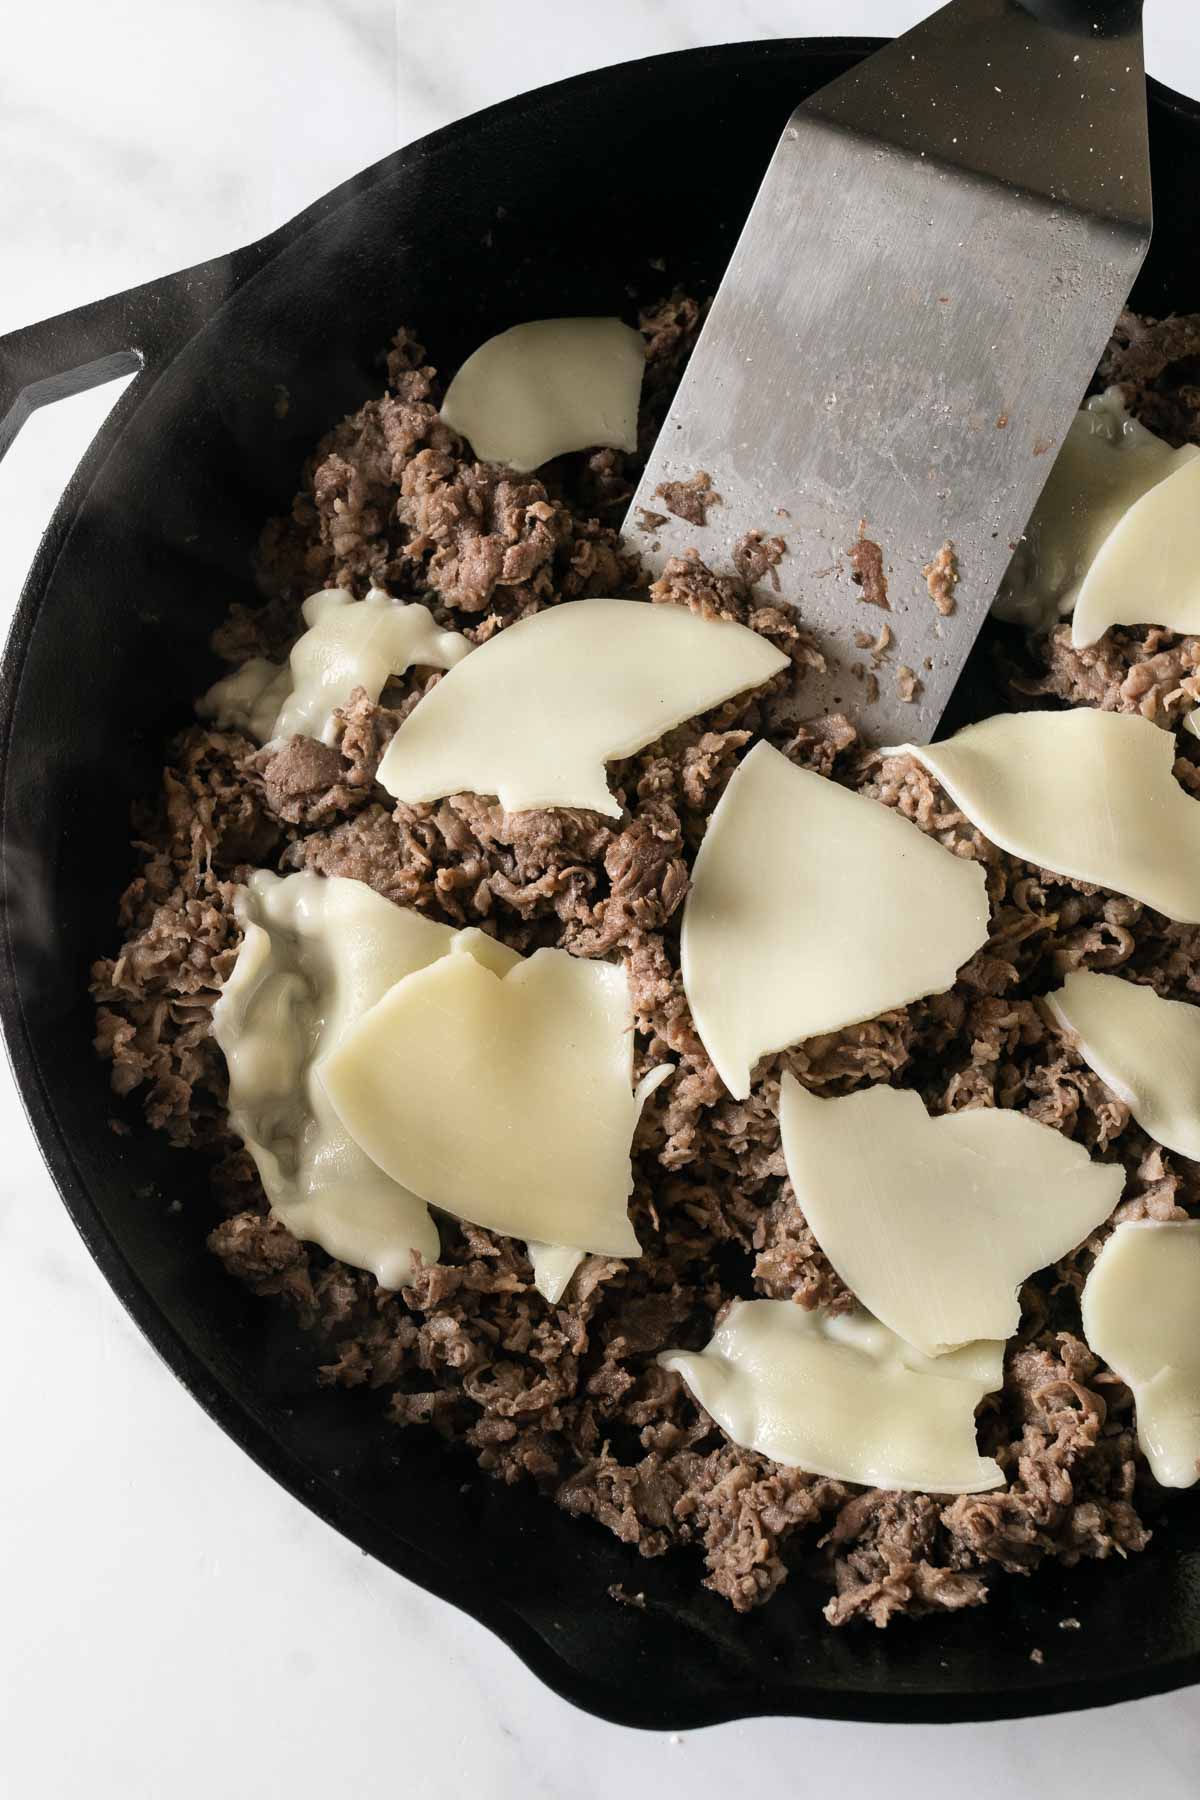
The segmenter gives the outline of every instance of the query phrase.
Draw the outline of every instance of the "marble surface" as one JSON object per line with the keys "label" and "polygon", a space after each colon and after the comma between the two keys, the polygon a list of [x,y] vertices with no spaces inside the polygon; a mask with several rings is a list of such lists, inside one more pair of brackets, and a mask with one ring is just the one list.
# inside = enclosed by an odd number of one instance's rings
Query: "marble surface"
{"label": "marble surface", "polygon": [[[584,1716],[549,1694],[486,1632],[363,1557],[272,1485],[202,1414],[144,1344],[84,1254],[44,1172],[5,1070],[0,1071],[0,1597],[0,1790],[19,1800],[199,1800],[213,1793],[255,1800],[327,1794],[440,1796],[599,1795],[618,1768],[630,1799],[719,1792],[772,1779],[834,1780],[849,1800],[879,1791],[882,1767],[891,1793],[997,1800],[1052,1784],[1056,1796],[1118,1794],[1133,1782],[1162,1800],[1193,1795],[1200,1754],[1200,1706],[1186,1693],[1080,1718],[934,1730],[759,1721],[680,1736],[621,1731]],[[612,0],[230,0],[164,7],[147,0],[11,8],[0,70],[0,331],[259,236],[337,181],[407,140],[482,104],[583,68],[692,44],[759,36],[896,31],[926,10],[920,0]],[[0,616],[7,621],[26,567],[69,471],[120,389],[113,386],[35,415],[0,472]],[[1148,27],[1151,70],[1200,95],[1195,0],[1151,0]],[[432,1732],[449,1747],[435,1771],[423,1747]]]}

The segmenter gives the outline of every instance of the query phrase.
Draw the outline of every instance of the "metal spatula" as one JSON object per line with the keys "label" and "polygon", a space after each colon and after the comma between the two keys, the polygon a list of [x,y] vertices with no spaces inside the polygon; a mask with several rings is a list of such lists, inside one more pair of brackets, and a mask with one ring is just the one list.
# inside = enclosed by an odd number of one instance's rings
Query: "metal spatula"
{"label": "metal spatula", "polygon": [[[713,567],[727,566],[748,530],[783,538],[787,549],[774,574],[826,657],[827,674],[804,676],[790,709],[798,720],[844,710],[873,742],[929,741],[1150,243],[1151,209],[1140,0],[956,0],[801,105],[787,124],[630,510],[627,526],[655,568],[693,544]],[[959,579],[938,610],[923,572],[949,544]],[[706,473],[720,500],[685,489],[683,519],[672,484]],[[861,648],[888,623],[887,654]]]}

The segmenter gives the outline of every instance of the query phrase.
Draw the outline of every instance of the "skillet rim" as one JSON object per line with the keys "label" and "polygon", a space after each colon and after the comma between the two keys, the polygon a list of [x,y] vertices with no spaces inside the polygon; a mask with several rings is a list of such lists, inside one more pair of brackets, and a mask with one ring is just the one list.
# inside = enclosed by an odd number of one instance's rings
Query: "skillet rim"
{"label": "skillet rim", "polygon": [[[1093,1672],[991,1697],[960,1690],[933,1695],[764,1684],[759,1693],[724,1706],[715,1699],[651,1702],[639,1690],[618,1689],[569,1665],[506,1601],[491,1599],[427,1552],[379,1530],[365,1511],[327,1486],[216,1378],[143,1285],[95,1204],[34,1055],[19,995],[8,905],[7,802],[16,699],[39,606],[80,506],[131,417],[178,354],[274,257],[366,189],[415,167],[429,154],[468,141],[481,124],[498,125],[537,110],[549,98],[618,83],[624,71],[654,65],[670,80],[686,79],[686,70],[714,64],[730,72],[789,53],[818,63],[864,57],[887,40],[849,37],[756,40],[670,52],[592,70],[531,90],[443,126],[338,185],[272,233],[239,251],[77,312],[126,309],[137,296],[154,303],[189,278],[214,277],[219,289],[209,310],[189,313],[190,329],[144,354],[142,370],[112,409],[65,488],[22,589],[0,665],[0,894],[4,915],[0,947],[0,1012],[9,1064],[38,1148],[72,1221],[101,1272],[148,1342],[214,1422],[286,1491],[363,1550],[437,1598],[448,1601],[493,1631],[555,1694],[612,1723],[651,1729],[687,1729],[761,1716],[794,1716],[883,1723],[958,1723],[1045,1715],[1136,1699],[1200,1682],[1200,1649],[1134,1676],[1100,1677]],[[1200,104],[1150,79],[1151,102],[1200,128]],[[0,340],[0,351],[25,333]],[[76,313],[57,322],[68,329]]]}

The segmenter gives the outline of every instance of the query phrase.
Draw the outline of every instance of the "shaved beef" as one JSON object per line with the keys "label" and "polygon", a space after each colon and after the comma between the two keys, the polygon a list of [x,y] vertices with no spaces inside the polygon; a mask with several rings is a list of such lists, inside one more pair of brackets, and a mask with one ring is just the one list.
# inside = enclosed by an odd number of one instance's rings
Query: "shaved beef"
{"label": "shaved beef", "polygon": [[[709,1586],[742,1610],[770,1597],[798,1560],[827,1574],[832,1624],[974,1607],[1006,1573],[1137,1551],[1148,1539],[1129,1391],[1081,1343],[1078,1293],[1115,1220],[1200,1217],[1200,1170],[1149,1141],[1040,1002],[1070,968],[1115,969],[1167,996],[1200,998],[1200,934],[1131,901],[1022,863],[991,846],[914,759],[866,751],[840,715],[775,736],[760,690],[725,703],[608,770],[620,818],[573,810],[509,814],[491,797],[463,793],[427,806],[395,805],[374,779],[387,741],[440,673],[414,668],[371,703],[360,689],[336,716],[330,745],[300,738],[264,751],[237,734],[192,728],[173,747],[157,806],[136,822],[140,869],[120,904],[120,950],[94,967],[98,1044],[119,1095],[140,1094],[150,1122],[213,1160],[213,1250],[251,1291],[286,1302],[319,1344],[323,1383],[383,1390],[395,1426],[440,1432],[498,1480],[526,1482],[650,1556],[692,1545]],[[523,1244],[443,1220],[441,1256],[398,1295],[294,1238],[270,1216],[251,1160],[227,1131],[225,1070],[210,1033],[211,1006],[238,950],[235,889],[254,865],[350,877],[444,922],[479,925],[522,952],[547,944],[622,961],[631,980],[637,1073],[667,1060],[675,1073],[648,1101],[635,1141],[632,1216],[645,1253],[632,1262],[589,1256],[556,1307],[537,1295]],[[817,1094],[840,1095],[879,1081],[915,1088],[934,1114],[979,1105],[1017,1108],[1123,1166],[1129,1180],[1113,1221],[1022,1290],[1022,1331],[1010,1348],[1003,1390],[980,1409],[980,1443],[1009,1476],[1004,1490],[961,1498],[866,1491],[783,1468],[732,1445],[655,1356],[666,1346],[702,1347],[733,1294],[847,1308],[852,1300],[813,1238],[785,1174],[776,1109],[784,1069]],[[680,979],[678,924],[689,872],[707,821],[744,749],[764,730],[794,762],[876,798],[987,874],[992,934],[950,991],[763,1059],[746,1102],[729,1097],[698,1039]],[[637,479],[638,460],[604,450],[530,476],[475,462],[436,414],[437,382],[414,339],[401,332],[389,357],[389,387],[323,440],[290,516],[267,530],[261,556],[264,607],[231,615],[219,647],[233,661],[257,652],[282,660],[302,627],[299,600],[325,584],[430,600],[443,624],[482,641],[528,611],[580,595],[636,589],[640,572],[608,522]],[[1150,629],[1112,632],[1091,652],[1073,652],[1062,629],[1018,678],[1026,696],[1128,710],[1174,724],[1200,689],[1198,641]],[[1150,325],[1125,315],[1100,375],[1123,385],[1136,413],[1177,440],[1197,437],[1197,320]],[[790,607],[759,603],[747,583],[771,573],[780,539],[742,543],[739,573],[712,573],[694,553],[669,562],[648,597],[747,625],[787,651],[793,666],[779,687],[824,663]],[[701,308],[677,294],[642,321],[649,352],[639,439],[645,454],[701,323]],[[852,552],[865,598],[887,605],[882,551],[863,537]],[[876,667],[893,644],[887,625],[854,638]],[[951,602],[946,551],[927,574],[934,604]],[[1184,750],[1176,773],[1200,792],[1200,768]]]}

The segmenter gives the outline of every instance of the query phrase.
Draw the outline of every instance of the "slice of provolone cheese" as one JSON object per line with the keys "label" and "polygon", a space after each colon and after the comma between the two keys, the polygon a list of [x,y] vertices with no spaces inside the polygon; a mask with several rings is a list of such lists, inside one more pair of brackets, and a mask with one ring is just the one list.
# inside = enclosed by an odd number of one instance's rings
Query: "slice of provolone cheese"
{"label": "slice of provolone cheese", "polygon": [[979,1492],[1005,1485],[997,1462],[977,1454],[975,1411],[985,1396],[1002,1386],[1003,1344],[978,1343],[931,1362],[866,1314],[834,1315],[783,1301],[734,1302],[704,1352],[669,1351],[659,1357],[660,1365],[678,1372],[692,1394],[735,1444],[809,1473],[881,1488],[953,1493]]}
{"label": "slice of provolone cheese", "polygon": [[942,743],[900,747],[924,764],[978,829],[1003,850],[1050,871],[1128,895],[1183,923],[1200,923],[1200,806],[1174,779],[1175,738],[1144,717],[1083,707],[1065,711],[1000,715],[968,727]]}
{"label": "slice of provolone cheese", "polygon": [[641,1251],[626,1209],[633,1182],[629,1150],[641,1100],[631,1090],[633,1044],[628,980],[623,967],[576,958],[558,949],[543,949],[502,971],[484,966],[471,955],[453,953],[396,985],[348,1031],[320,1066],[318,1077],[348,1131],[382,1170],[430,1203],[481,1226],[544,1244],[619,1256],[637,1256]]}
{"label": "slice of provolone cheese", "polygon": [[1139,1221],[1119,1225],[1097,1259],[1082,1293],[1082,1322],[1088,1345],[1130,1386],[1135,1400],[1138,1439],[1158,1483],[1179,1488],[1196,1484],[1200,1470],[1200,1221]]}
{"label": "slice of provolone cheese", "polygon": [[563,604],[522,619],[487,641],[422,700],[392,739],[377,776],[389,794],[411,804],[465,791],[496,795],[508,811],[547,807],[580,807],[618,818],[621,810],[607,787],[605,762],[631,754],[690,717],[770,678],[787,666],[788,658],[760,635],[734,622],[706,619],[683,607],[613,599],[592,599]]}
{"label": "slice of provolone cheese", "polygon": [[377,701],[389,679],[416,665],[450,669],[473,648],[465,636],[440,629],[427,606],[394,600],[382,590],[374,589],[360,602],[342,588],[318,592],[305,601],[302,610],[308,630],[295,642],[286,669],[257,658],[218,682],[205,694],[197,710],[221,726],[244,729],[264,743],[300,735],[333,742],[334,710],[346,704],[356,688],[363,687],[371,701]]}
{"label": "slice of provolone cheese", "polygon": [[737,1099],[749,1095],[752,1066],[763,1055],[951,987],[961,966],[987,940],[989,915],[984,873],[978,862],[956,857],[898,813],[795,765],[761,741],[737,768],[711,818],[696,861],[682,925],[682,978],[697,1030],[721,1078]]}
{"label": "slice of provolone cheese", "polygon": [[930,1118],[918,1094],[877,1084],[842,1098],[818,1099],[785,1073],[779,1113],[787,1168],[802,1214],[834,1268],[862,1304],[893,1331],[930,1358],[979,1339],[1007,1339],[1020,1325],[1019,1284],[1078,1245],[1109,1216],[1120,1197],[1125,1175],[1121,1166],[1093,1163],[1085,1149],[1053,1129],[1013,1111],[983,1107]]}
{"label": "slice of provolone cheese", "polygon": [[1129,416],[1117,388],[1088,401],[1072,423],[1026,531],[1008,569],[993,609],[999,617],[1042,630],[1073,610],[1088,572],[1112,531],[1145,494],[1200,455],[1195,445],[1175,450]]}
{"label": "slice of provolone cheese", "polygon": [[1159,997],[1152,988],[1115,976],[1089,971],[1068,973],[1063,987],[1046,1000],[1057,1022],[1077,1035],[1080,1051],[1087,1063],[1128,1107],[1146,1133],[1167,1148],[1200,1162],[1200,1006]]}
{"label": "slice of provolone cheese", "polygon": [[423,1201],[381,1171],[347,1133],[315,1075],[314,1067],[350,1026],[401,978],[447,954],[456,933],[380,897],[363,883],[304,872],[282,878],[260,870],[236,901],[245,936],[235,966],[213,1011],[213,1031],[229,1066],[230,1121],[256,1162],[272,1210],[293,1233],[354,1266],[371,1270],[390,1289],[411,1278],[413,1249],[429,1262],[439,1257],[439,1235]]}
{"label": "slice of provolone cheese", "polygon": [[1156,624],[1181,633],[1200,632],[1200,450],[1193,448],[1193,458],[1145,494],[1117,523],[1094,559],[1081,588],[1073,616],[1072,643],[1077,649],[1095,644],[1112,624]]}
{"label": "slice of provolone cheese", "polygon": [[645,347],[640,334],[616,318],[553,318],[520,324],[489,339],[466,360],[450,384],[441,412],[443,420],[468,440],[479,458],[527,471],[567,452],[596,447],[636,451],[638,406],[645,365]]}

